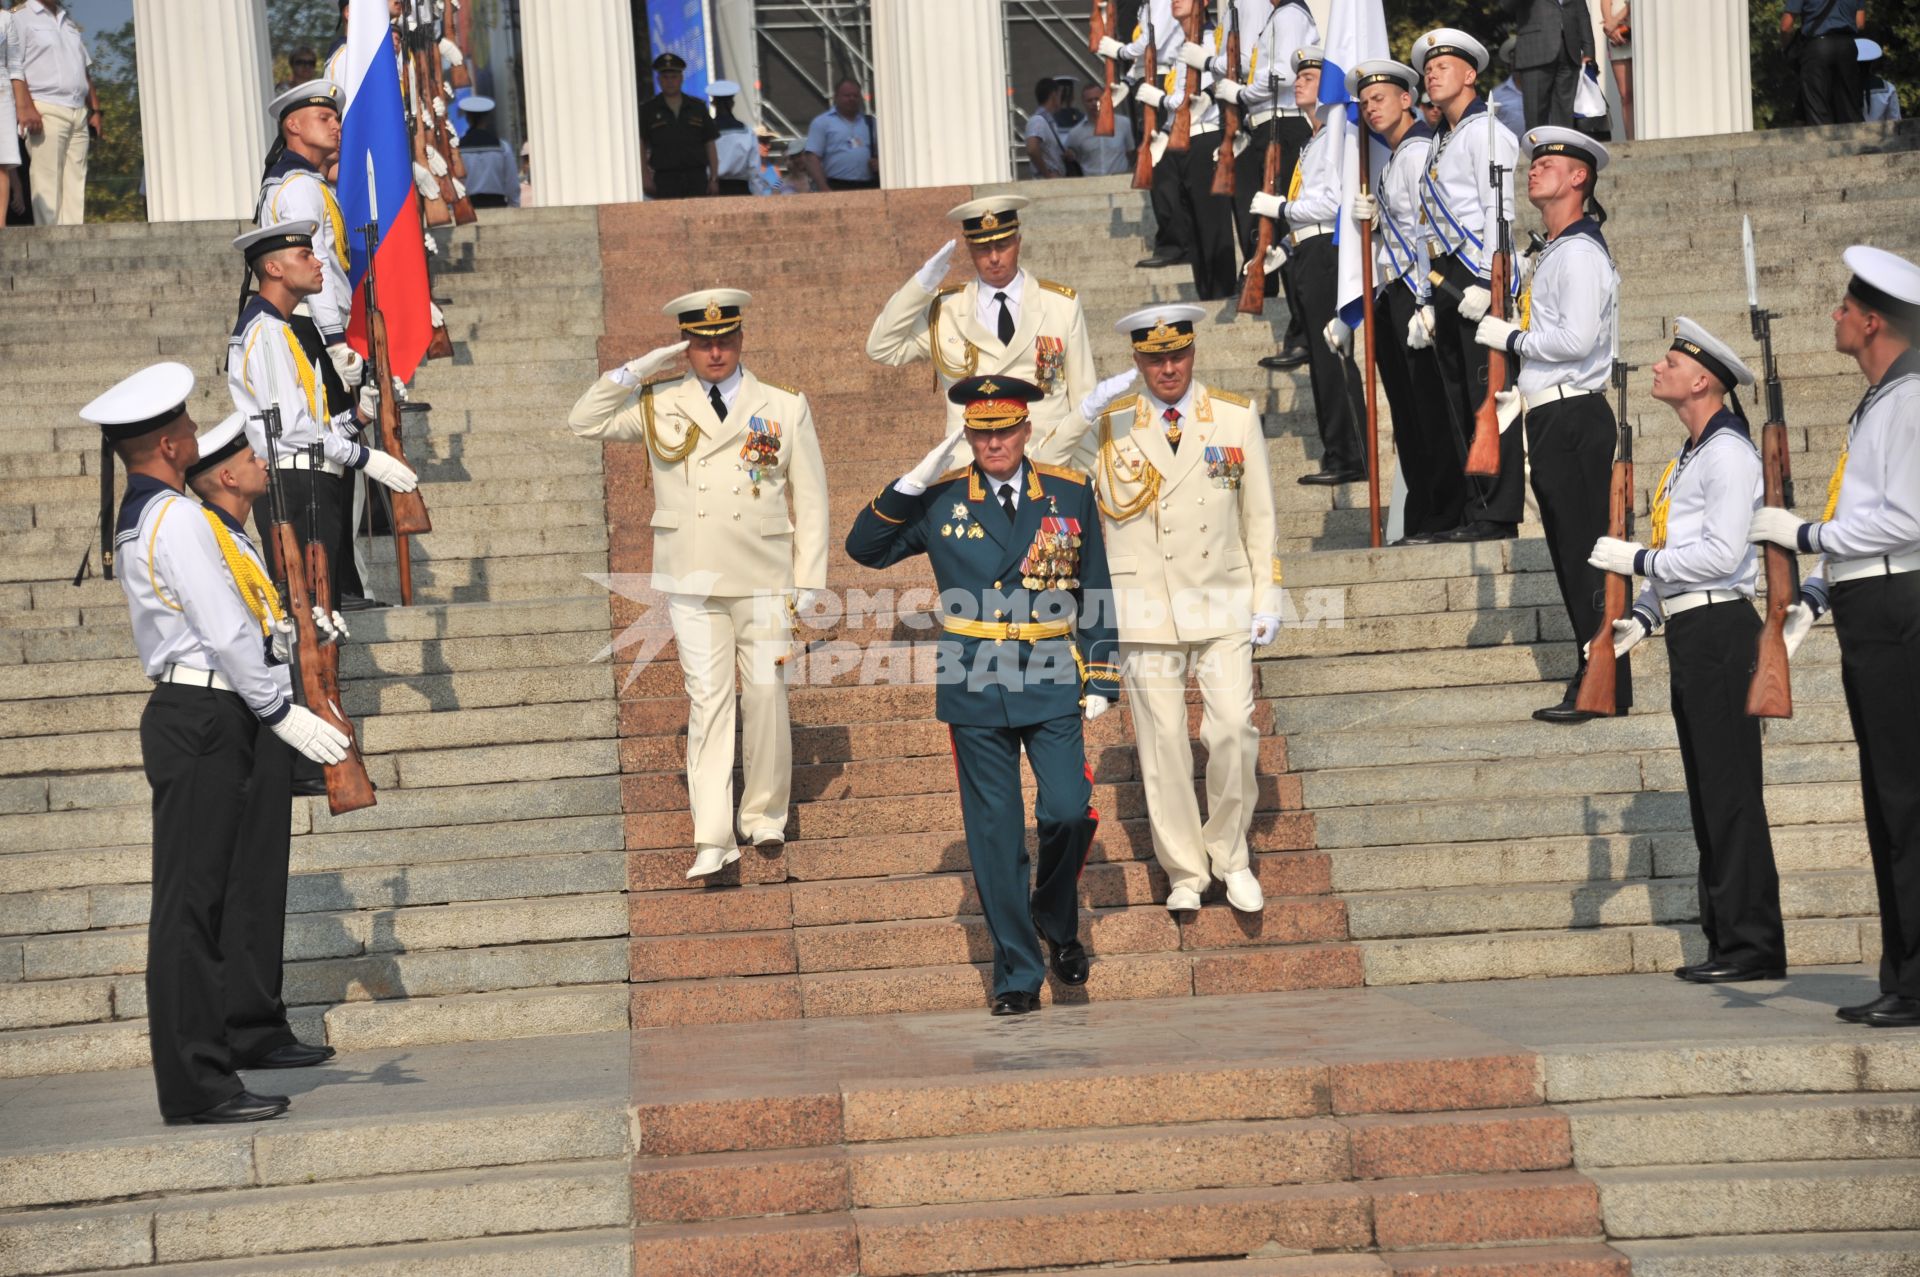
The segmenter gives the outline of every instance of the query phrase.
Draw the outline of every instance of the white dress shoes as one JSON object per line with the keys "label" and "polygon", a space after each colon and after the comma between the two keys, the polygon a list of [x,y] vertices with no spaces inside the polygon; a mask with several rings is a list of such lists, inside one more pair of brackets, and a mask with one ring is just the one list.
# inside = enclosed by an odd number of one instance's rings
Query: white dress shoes
{"label": "white dress shoes", "polygon": [[1256,913],[1262,910],[1264,905],[1264,896],[1256,875],[1251,869],[1241,869],[1227,874],[1224,879],[1227,899],[1233,909],[1247,913]]}
{"label": "white dress shoes", "polygon": [[1177,887],[1171,889],[1166,901],[1166,907],[1170,912],[1195,911],[1201,909],[1201,897],[1198,892],[1186,887]]}
{"label": "white dress shoes", "polygon": [[770,826],[764,826],[754,831],[749,840],[754,846],[761,848],[782,846],[785,842],[784,829]]}
{"label": "white dress shoes", "polygon": [[685,875],[688,880],[710,875],[739,860],[740,854],[738,847],[703,846],[698,848],[695,862]]}

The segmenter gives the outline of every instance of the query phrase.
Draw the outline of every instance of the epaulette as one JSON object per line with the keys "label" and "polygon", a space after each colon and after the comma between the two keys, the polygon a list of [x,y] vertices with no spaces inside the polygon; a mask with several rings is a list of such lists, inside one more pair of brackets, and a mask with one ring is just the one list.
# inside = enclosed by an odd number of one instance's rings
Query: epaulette
{"label": "epaulette", "polygon": [[642,384],[642,390],[650,390],[683,380],[689,374],[685,372],[662,374],[645,380]]}
{"label": "epaulette", "polygon": [[965,284],[954,284],[942,286],[935,295],[937,299],[944,298],[961,292],[965,289]]}
{"label": "epaulette", "polygon": [[1038,285],[1045,290],[1061,295],[1069,299],[1074,299],[1078,296],[1075,289],[1063,284],[1048,280],[1035,278]]}
{"label": "epaulette", "polygon": [[1249,398],[1229,391],[1208,387],[1209,394],[1212,399],[1226,402],[1241,408],[1251,408],[1251,402]]}
{"label": "epaulette", "polygon": [[1033,462],[1034,469],[1040,474],[1085,486],[1089,483],[1089,476],[1080,470],[1038,462]]}
{"label": "epaulette", "polygon": [[970,466],[960,466],[939,476],[935,483],[944,483],[958,480],[967,476]]}
{"label": "epaulette", "polygon": [[803,395],[802,391],[795,387],[771,381],[765,378],[760,378],[761,385],[798,397]]}

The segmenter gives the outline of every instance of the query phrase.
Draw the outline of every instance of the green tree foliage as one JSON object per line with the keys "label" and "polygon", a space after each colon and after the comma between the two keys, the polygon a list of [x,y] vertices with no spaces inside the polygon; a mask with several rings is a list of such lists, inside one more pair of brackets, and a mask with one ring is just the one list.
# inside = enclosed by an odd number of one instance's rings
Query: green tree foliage
{"label": "green tree foliage", "polygon": [[322,72],[327,55],[340,36],[337,5],[312,0],[267,0],[268,35],[271,52],[273,83],[283,84],[291,81],[288,56],[295,49],[305,47],[313,50]]}
{"label": "green tree foliage", "polygon": [[87,216],[89,221],[145,221],[147,214],[142,185],[144,162],[132,23],[101,33],[94,41],[92,73],[103,116],[102,137],[90,147],[87,176]]}
{"label": "green tree foliage", "polygon": [[[1798,78],[1781,49],[1780,25],[1785,0],[1750,0],[1751,56],[1755,124],[1757,128],[1798,127]],[[1907,0],[1863,0],[1868,19],[1864,34],[1883,46],[1884,58],[1870,66],[1869,75],[1887,79],[1898,87],[1904,118],[1920,114],[1920,7]]]}

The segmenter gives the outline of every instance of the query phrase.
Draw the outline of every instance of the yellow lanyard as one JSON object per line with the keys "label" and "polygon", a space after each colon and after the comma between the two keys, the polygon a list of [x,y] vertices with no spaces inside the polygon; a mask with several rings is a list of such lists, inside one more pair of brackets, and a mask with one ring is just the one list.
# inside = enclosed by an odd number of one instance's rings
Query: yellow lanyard
{"label": "yellow lanyard", "polygon": [[1518,323],[1523,330],[1530,330],[1532,287],[1531,279],[1521,296],[1519,304]]}
{"label": "yellow lanyard", "polygon": [[1297,162],[1288,187],[1286,198],[1289,202],[1298,199],[1303,183],[1304,162]]}
{"label": "yellow lanyard", "polygon": [[1680,459],[1676,456],[1666,467],[1659,482],[1650,509],[1650,548],[1661,549],[1666,545],[1671,498],[1669,486]]}
{"label": "yellow lanyard", "polygon": [[1831,521],[1835,515],[1850,451],[1850,441],[1843,448],[1829,481],[1827,499],[1821,521]]}
{"label": "yellow lanyard", "polygon": [[331,187],[322,180],[321,189],[333,238],[336,262],[344,273],[351,256],[351,247],[348,242],[344,218]]}
{"label": "yellow lanyard", "polygon": [[283,324],[282,331],[303,390],[316,423],[324,430],[329,420],[324,383],[317,381],[314,370],[291,327]]}
{"label": "yellow lanyard", "polygon": [[263,635],[270,634],[272,621],[287,619],[271,582],[258,562],[241,551],[215,509],[203,507],[202,512],[210,525],[227,567],[248,610],[260,624]]}

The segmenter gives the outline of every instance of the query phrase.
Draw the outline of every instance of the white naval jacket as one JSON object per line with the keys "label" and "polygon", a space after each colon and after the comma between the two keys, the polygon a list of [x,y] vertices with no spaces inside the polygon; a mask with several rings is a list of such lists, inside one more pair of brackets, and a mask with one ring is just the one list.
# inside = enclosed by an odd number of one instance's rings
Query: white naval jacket
{"label": "white naval jacket", "polygon": [[1708,424],[1697,443],[1689,443],[1675,456],[1665,492],[1668,510],[1664,548],[1640,550],[1634,569],[1647,580],[1634,605],[1650,631],[1665,617],[1664,599],[1708,589],[1732,591],[1753,599],[1757,574],[1757,551],[1747,540],[1753,514],[1764,498],[1764,474],[1761,458],[1740,418],[1724,407]]}
{"label": "white naval jacket", "polygon": [[[1280,616],[1282,592],[1274,577],[1275,512],[1260,417],[1247,399],[1195,382],[1182,406],[1182,439],[1176,452],[1165,439],[1164,406],[1143,393],[1114,406],[1100,419],[1101,453],[1093,476],[1116,603],[1119,637],[1123,643],[1195,643],[1246,632],[1254,614]],[[1123,521],[1112,516],[1142,499],[1157,475],[1160,490],[1149,504]]]}
{"label": "white naval jacket", "polygon": [[261,227],[306,219],[316,224],[312,247],[323,266],[323,290],[305,301],[308,311],[327,344],[343,342],[351,319],[352,291],[346,273],[357,228],[347,228],[333,188],[315,166],[291,150],[282,155],[267,175],[256,203],[255,222]]}
{"label": "white naval jacket", "polygon": [[1220,51],[1214,60],[1214,71],[1223,78],[1240,82],[1246,89],[1239,103],[1251,116],[1277,107],[1294,108],[1292,56],[1301,49],[1319,45],[1319,34],[1312,15],[1302,0],[1290,0],[1276,9],[1269,0],[1233,0],[1241,19],[1241,66],[1228,68],[1224,54],[1231,28],[1223,29],[1217,38]]}
{"label": "white naval jacket", "polygon": [[1514,222],[1514,172],[1521,153],[1518,138],[1496,119],[1492,119],[1492,144],[1503,171],[1499,200],[1490,181],[1489,114],[1485,99],[1475,100],[1455,127],[1437,131],[1422,184],[1422,232],[1441,241],[1445,253],[1457,255],[1482,279],[1490,278],[1492,258],[1498,248],[1495,218],[1497,201],[1504,209],[1507,224]]}
{"label": "white naval jacket", "polygon": [[[747,598],[764,591],[816,590],[825,588],[829,515],[825,471],[807,397],[797,390],[763,381],[742,367],[739,393],[724,423],[715,415],[702,382],[690,374],[654,382],[636,391],[611,374],[599,378],[576,403],[568,419],[571,430],[582,438],[612,441],[644,441],[649,453],[655,497],[652,587],[667,593],[722,598]],[[755,485],[746,451],[756,422],[777,436],[777,454]],[[696,428],[700,435],[687,456],[675,462],[662,458],[683,448]]]}
{"label": "white naval jacket", "polygon": [[1813,597],[1823,612],[1828,605],[1827,562],[1920,553],[1920,348],[1902,354],[1865,398],[1850,423],[1846,466],[1833,519],[1802,526],[1802,551],[1819,550],[1826,558],[1803,582],[1803,591]]}
{"label": "white naval jacket", "polygon": [[[1021,269],[1019,312],[1012,343],[1002,345],[996,331],[983,326],[977,314],[982,290],[992,293],[977,279],[930,294],[914,279],[907,280],[877,317],[867,338],[867,355],[876,362],[897,367],[934,356],[930,319],[937,310],[939,351],[936,369],[942,395],[959,378],[947,370],[965,369],[961,376],[1001,374],[1033,382],[1045,392],[1045,399],[1030,406],[1033,432],[1026,454],[1038,462],[1084,468],[1092,453],[1089,445],[1080,457],[1089,428],[1078,408],[1096,384],[1092,345],[1083,310],[1073,288],[1038,278]],[[963,429],[963,407],[947,404],[947,432]]]}
{"label": "white naval jacket", "polygon": [[1428,239],[1420,224],[1421,190],[1433,143],[1433,132],[1424,122],[1415,121],[1385,164],[1374,169],[1373,189],[1382,213],[1376,235],[1376,284],[1379,291],[1398,281],[1423,299],[1430,294]]}

